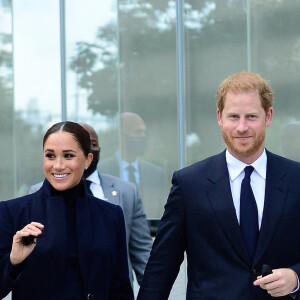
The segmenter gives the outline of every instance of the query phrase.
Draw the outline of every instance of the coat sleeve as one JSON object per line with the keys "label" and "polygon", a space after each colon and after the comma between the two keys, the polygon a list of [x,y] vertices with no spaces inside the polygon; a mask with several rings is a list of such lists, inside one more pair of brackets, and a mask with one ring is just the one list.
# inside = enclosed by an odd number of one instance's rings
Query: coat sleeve
{"label": "coat sleeve", "polygon": [[142,203],[137,191],[136,187],[134,187],[134,208],[132,221],[131,226],[131,230],[129,238],[129,254],[131,263],[137,279],[137,283],[141,284],[144,272],[145,267],[149,257],[152,245],[152,240],[147,222],[145,212],[144,214]]}
{"label": "coat sleeve", "polygon": [[123,213],[121,207],[117,206],[118,211],[118,215],[117,238],[118,242],[117,247],[117,261],[110,290],[110,300],[133,300],[134,298],[132,289],[129,277],[128,265],[127,252],[126,238],[125,225]]}
{"label": "coat sleeve", "polygon": [[14,235],[13,230],[13,226],[5,200],[0,203],[0,299],[4,298],[13,288],[14,284],[16,283],[18,278],[13,278],[16,276],[11,276],[11,272],[10,255],[13,236]]}
{"label": "coat sleeve", "polygon": [[167,300],[173,284],[177,276],[184,257],[184,251],[186,250],[185,231],[185,216],[182,192],[182,188],[180,184],[180,178],[178,172],[175,172],[172,181],[172,187],[167,202],[163,216],[159,225],[157,235],[153,245],[149,260],[146,267],[143,279],[138,296],[137,300]]}

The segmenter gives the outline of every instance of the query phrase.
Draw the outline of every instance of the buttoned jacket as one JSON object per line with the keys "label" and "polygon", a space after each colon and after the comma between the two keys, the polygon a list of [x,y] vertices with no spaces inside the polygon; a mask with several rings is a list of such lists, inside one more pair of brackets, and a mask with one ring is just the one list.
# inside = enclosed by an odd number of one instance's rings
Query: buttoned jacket
{"label": "buttoned jacket", "polygon": [[[271,153],[267,151],[267,169],[264,205],[262,221],[256,250],[253,261],[248,255],[236,215],[231,193],[228,171],[224,152],[175,172],[172,180],[173,184],[146,269],[140,290],[138,300],[162,300],[167,299],[186,252],[188,266],[187,273],[188,279],[186,299],[225,300],[272,300],[271,296],[264,290],[252,284],[260,273],[262,265],[267,264],[274,268],[292,268],[300,279],[300,164]],[[291,299],[289,295],[279,299]]]}
{"label": "buttoned jacket", "polygon": [[[45,300],[62,299],[63,282],[67,254],[66,249],[67,233],[64,201],[62,196],[52,196],[49,182],[45,180],[43,186],[35,193],[11,200],[0,202],[0,299],[12,290],[12,300]],[[83,283],[85,299],[103,300],[113,299],[132,300],[133,296],[128,273],[125,227],[123,213],[120,207],[94,197],[86,193],[76,199],[76,215],[78,250],[78,257]],[[9,276],[10,268],[9,258],[13,237],[16,231],[33,221],[40,222],[45,226],[42,235],[38,238],[36,247],[30,255],[24,262],[23,268],[18,277],[14,280]]]}

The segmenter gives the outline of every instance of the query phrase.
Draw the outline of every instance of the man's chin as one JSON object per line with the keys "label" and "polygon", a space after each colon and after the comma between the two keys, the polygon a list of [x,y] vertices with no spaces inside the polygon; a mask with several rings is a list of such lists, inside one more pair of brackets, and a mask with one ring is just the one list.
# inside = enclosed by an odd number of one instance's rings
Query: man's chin
{"label": "man's chin", "polygon": [[227,145],[228,148],[230,153],[231,153],[235,156],[244,157],[248,157],[254,154],[259,149],[255,149],[252,147],[246,146],[248,147],[240,147],[242,146],[236,147],[232,147],[232,145]]}

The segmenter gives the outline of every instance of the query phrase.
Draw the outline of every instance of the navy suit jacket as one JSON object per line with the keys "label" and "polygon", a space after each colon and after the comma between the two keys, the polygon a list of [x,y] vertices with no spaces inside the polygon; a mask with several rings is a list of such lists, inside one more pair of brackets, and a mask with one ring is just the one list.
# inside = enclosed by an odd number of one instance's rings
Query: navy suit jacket
{"label": "navy suit jacket", "polygon": [[[268,264],[274,268],[292,268],[300,279],[300,164],[273,154],[267,151],[267,169],[265,198],[262,222],[256,251],[253,262],[249,257],[243,239],[237,219],[231,193],[228,170],[226,165],[225,152],[202,161],[174,173],[171,190],[146,269],[137,300],[158,300],[167,299],[171,288],[178,273],[180,265],[186,251],[188,266],[188,281],[186,299],[225,300],[262,300],[273,299],[267,293],[259,287],[254,287],[253,282],[260,273],[262,264]],[[279,299],[291,299],[289,295]]]}
{"label": "navy suit jacket", "polygon": [[[34,300],[58,300],[62,299],[62,290],[64,274],[66,253],[66,223],[64,202],[62,196],[51,196],[50,191],[50,184],[46,179],[42,188],[35,193],[11,200],[0,202],[0,295],[1,299],[11,291],[13,300],[29,299]],[[124,219],[122,211],[120,207],[96,198],[90,195],[86,194],[76,199],[77,233],[79,262],[83,280],[85,298],[94,300],[113,299],[132,300],[133,296],[128,274],[126,242]],[[30,255],[24,262],[24,267],[17,279],[13,280],[9,275],[10,266],[9,257],[13,236],[16,232],[32,221],[40,222],[45,226],[41,237],[38,238],[36,247]]]}

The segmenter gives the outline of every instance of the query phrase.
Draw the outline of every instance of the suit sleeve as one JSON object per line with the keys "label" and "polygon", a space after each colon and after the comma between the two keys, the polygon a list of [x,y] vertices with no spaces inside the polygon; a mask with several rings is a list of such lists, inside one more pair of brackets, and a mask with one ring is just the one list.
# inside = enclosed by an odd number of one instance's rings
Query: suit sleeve
{"label": "suit sleeve", "polygon": [[112,283],[110,290],[110,295],[109,300],[133,300],[134,298],[132,289],[129,277],[128,264],[127,253],[126,238],[125,225],[123,213],[121,207],[117,206],[118,212],[118,218],[117,235],[118,243],[116,251],[117,251],[116,258],[117,256],[117,261]]}
{"label": "suit sleeve", "polygon": [[167,300],[173,284],[177,276],[184,257],[184,251],[186,250],[185,231],[185,216],[183,199],[182,194],[182,189],[178,172],[175,172],[173,176],[172,183],[173,185],[170,192],[162,219],[159,226],[156,238],[153,245],[149,260],[146,267],[143,279],[138,296],[137,300]]}
{"label": "suit sleeve", "polygon": [[[298,278],[298,283],[300,279],[300,263],[298,263],[295,265],[289,267],[296,273]],[[294,293],[290,294],[291,299],[300,299],[300,290],[298,290]]]}
{"label": "suit sleeve", "polygon": [[17,280],[13,278],[15,276],[10,276],[12,271],[10,261],[10,255],[12,242],[14,233],[13,234],[12,224],[8,210],[5,202],[3,200],[0,204],[0,299],[4,298],[12,289]]}
{"label": "suit sleeve", "polygon": [[37,190],[34,185],[32,186],[31,186],[29,190],[29,194],[31,194],[37,191]]}
{"label": "suit sleeve", "polygon": [[43,183],[44,182],[41,182],[37,184],[31,186],[29,190],[29,194],[31,194],[37,191],[42,187]]}
{"label": "suit sleeve", "polygon": [[129,254],[133,269],[136,275],[137,281],[141,285],[145,267],[149,257],[152,245],[152,240],[146,218],[143,208],[141,200],[139,196],[136,188],[134,188],[134,208],[130,234],[129,241]]}

